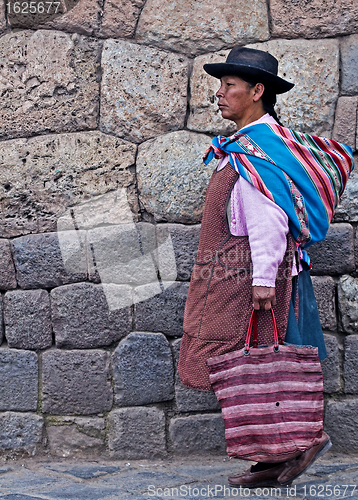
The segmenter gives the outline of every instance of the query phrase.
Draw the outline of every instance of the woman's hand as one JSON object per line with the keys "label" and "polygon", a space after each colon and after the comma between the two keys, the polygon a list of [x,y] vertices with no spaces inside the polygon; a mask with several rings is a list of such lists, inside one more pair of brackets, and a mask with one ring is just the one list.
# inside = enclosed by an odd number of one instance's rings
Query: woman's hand
{"label": "woman's hand", "polygon": [[268,310],[277,303],[276,302],[275,287],[253,286],[252,289],[253,306],[255,310],[263,309]]}

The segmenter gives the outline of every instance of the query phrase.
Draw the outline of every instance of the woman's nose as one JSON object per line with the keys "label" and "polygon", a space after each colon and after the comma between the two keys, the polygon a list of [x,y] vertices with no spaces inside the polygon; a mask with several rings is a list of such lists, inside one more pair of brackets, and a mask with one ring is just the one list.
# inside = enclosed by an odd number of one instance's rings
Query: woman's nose
{"label": "woman's nose", "polygon": [[216,97],[218,98],[223,97],[223,90],[221,86],[216,93]]}

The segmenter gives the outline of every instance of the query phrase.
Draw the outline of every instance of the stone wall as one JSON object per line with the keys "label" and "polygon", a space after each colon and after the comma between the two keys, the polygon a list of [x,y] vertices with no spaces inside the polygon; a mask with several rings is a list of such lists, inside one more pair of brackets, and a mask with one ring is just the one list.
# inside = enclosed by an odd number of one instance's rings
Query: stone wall
{"label": "stone wall", "polygon": [[[224,452],[223,423],[214,394],[185,388],[180,382],[176,371],[182,328],[183,310],[198,241],[204,194],[213,166],[204,167],[200,159],[213,134],[233,132],[235,124],[221,120],[216,104],[217,81],[203,72],[203,62],[224,61],[231,46],[238,44],[270,50],[280,61],[280,75],[297,84],[291,92],[280,97],[277,108],[282,121],[290,127],[340,140],[357,149],[358,63],[358,9],[355,0],[275,0],[227,1],[224,7],[214,0],[176,0],[175,4],[161,0],[62,0],[59,13],[16,14],[0,6],[0,201],[0,337],[0,453],[51,453],[61,457],[101,453],[125,459],[183,454]],[[329,355],[323,363],[326,403],[325,424],[337,451],[357,452],[358,408],[358,234],[358,174],[353,173],[325,241],[312,247],[313,280]]]}

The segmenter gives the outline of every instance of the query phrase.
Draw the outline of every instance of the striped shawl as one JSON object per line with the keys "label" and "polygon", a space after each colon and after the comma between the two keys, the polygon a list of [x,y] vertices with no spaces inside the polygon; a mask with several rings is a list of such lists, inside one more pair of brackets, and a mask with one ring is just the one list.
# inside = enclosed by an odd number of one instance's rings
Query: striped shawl
{"label": "striped shawl", "polygon": [[313,243],[324,239],[336,207],[343,192],[350,174],[354,166],[352,152],[350,147],[329,139],[312,136],[277,125],[263,123],[245,127],[229,138],[218,136],[213,139],[212,144],[203,157],[203,161],[207,164],[214,158],[222,158],[228,155],[231,164],[236,171],[271,200],[283,209],[289,218],[290,231],[300,248],[308,247]]}

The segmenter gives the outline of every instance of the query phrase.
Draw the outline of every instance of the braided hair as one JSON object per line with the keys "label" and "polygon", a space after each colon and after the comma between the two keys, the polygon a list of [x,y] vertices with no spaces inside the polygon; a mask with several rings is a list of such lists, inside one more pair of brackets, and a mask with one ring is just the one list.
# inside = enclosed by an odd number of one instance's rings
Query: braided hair
{"label": "braided hair", "polygon": [[[265,89],[261,99],[263,106],[265,112],[269,114],[277,121],[279,125],[283,126],[278,117],[274,107],[277,101],[277,97],[275,92],[266,86],[265,85]],[[262,83],[262,82],[254,80],[249,79],[244,76],[239,77],[246,82],[250,88],[254,88],[257,83]]]}

